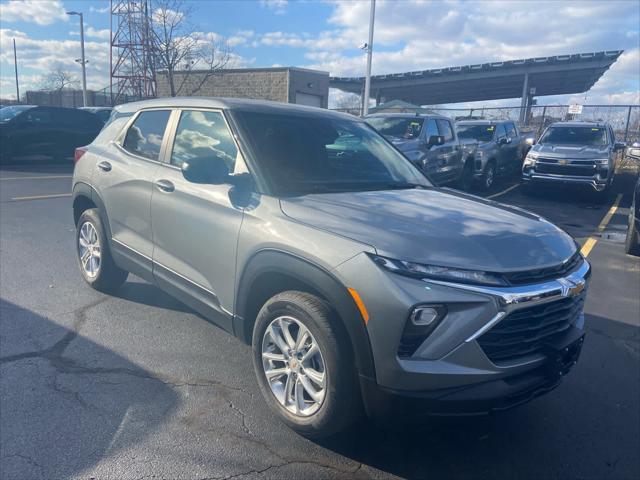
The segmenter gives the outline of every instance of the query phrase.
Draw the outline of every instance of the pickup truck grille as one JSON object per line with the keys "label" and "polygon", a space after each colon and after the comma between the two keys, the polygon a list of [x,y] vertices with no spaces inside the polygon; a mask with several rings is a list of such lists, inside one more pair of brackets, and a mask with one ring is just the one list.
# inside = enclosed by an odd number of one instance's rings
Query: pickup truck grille
{"label": "pickup truck grille", "polygon": [[544,304],[524,308],[511,313],[486,333],[479,337],[478,342],[489,359],[496,364],[502,364],[544,351],[545,344],[560,339],[576,321],[583,310],[585,295],[585,291],[579,295]]}
{"label": "pickup truck grille", "polygon": [[584,260],[578,251],[571,258],[562,264],[550,267],[511,273],[506,273],[504,276],[510,285],[521,285],[537,283],[556,279],[567,275],[581,266]]}
{"label": "pickup truck grille", "polygon": [[536,173],[572,176],[581,176],[592,177],[596,172],[596,168],[594,164],[586,163],[561,165],[557,163],[546,163],[546,161],[541,162],[539,160],[535,168]]}

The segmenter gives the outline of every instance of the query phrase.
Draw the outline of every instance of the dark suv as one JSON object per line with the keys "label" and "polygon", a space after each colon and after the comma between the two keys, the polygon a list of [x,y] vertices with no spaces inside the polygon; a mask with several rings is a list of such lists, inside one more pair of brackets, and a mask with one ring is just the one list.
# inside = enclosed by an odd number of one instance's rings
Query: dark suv
{"label": "dark suv", "polygon": [[482,413],[514,406],[554,388],[577,360],[584,333],[583,306],[591,268],[569,235],[537,215],[454,191],[435,188],[418,169],[361,119],[321,109],[238,99],[172,98],[120,105],[93,144],[77,151],[73,183],[73,207],[78,265],[85,280],[96,289],[109,292],[121,286],[130,271],[156,284],[253,348],[254,369],[265,400],[282,420],[305,435],[318,436],[335,432],[354,420],[364,403],[366,413]]}
{"label": "dark suv", "polygon": [[4,163],[24,161],[24,157],[43,156],[59,161],[65,161],[73,156],[75,148],[92,142],[102,127],[102,123],[98,117],[86,111],[70,108],[18,105],[0,109],[0,161]]}
{"label": "dark suv", "polygon": [[558,122],[550,125],[526,156],[522,171],[522,179],[529,188],[538,183],[557,184],[572,184],[590,186],[596,191],[606,193],[613,181],[617,157],[617,153],[625,147],[624,142],[616,142],[614,131],[609,124],[597,122]]}

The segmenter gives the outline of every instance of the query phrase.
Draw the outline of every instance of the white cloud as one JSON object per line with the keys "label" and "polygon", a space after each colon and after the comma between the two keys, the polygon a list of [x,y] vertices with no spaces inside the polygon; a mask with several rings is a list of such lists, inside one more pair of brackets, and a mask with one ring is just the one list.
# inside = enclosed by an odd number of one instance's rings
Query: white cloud
{"label": "white cloud", "polygon": [[110,7],[108,3],[106,6],[99,8],[92,6],[89,7],[90,12],[100,13],[102,14],[107,13],[110,11]]}
{"label": "white cloud", "polygon": [[227,39],[227,42],[230,47],[233,47],[247,44],[252,37],[254,36],[254,32],[251,30],[239,30],[233,35]]}
{"label": "white cloud", "polygon": [[288,4],[288,0],[260,0],[260,4],[265,7],[274,12],[275,14],[280,15],[286,13],[286,9]]}
{"label": "white cloud", "polygon": [[[85,38],[94,38],[100,40],[110,40],[110,29],[96,29],[90,26],[86,26],[84,32]],[[71,35],[76,36],[80,35],[79,29],[77,30],[73,30],[68,33]]]}
{"label": "white cloud", "polygon": [[11,0],[6,3],[0,4],[0,17],[3,22],[12,22],[21,21],[43,25],[49,25],[57,21],[67,21],[68,19],[61,1],[57,0],[44,1],[38,0]]}

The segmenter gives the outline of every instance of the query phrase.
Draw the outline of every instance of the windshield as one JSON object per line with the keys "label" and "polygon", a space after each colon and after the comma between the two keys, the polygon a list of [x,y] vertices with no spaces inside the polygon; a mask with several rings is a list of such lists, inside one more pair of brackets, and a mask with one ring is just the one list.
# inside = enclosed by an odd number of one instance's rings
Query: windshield
{"label": "windshield", "polygon": [[480,125],[462,124],[458,124],[457,129],[458,137],[462,139],[471,139],[476,140],[482,142],[488,142],[492,140],[495,129],[495,125]]}
{"label": "windshield", "polygon": [[543,144],[561,144],[574,145],[597,146],[603,146],[608,145],[608,141],[606,128],[602,127],[569,126],[549,127],[538,143]]}
{"label": "windshield", "polygon": [[383,135],[409,139],[413,139],[418,138],[424,122],[423,118],[382,117],[371,117],[366,119],[367,123],[374,127],[377,131]]}
{"label": "windshield", "polygon": [[32,108],[32,106],[17,105],[15,106],[11,106],[5,107],[0,109],[0,123],[4,123],[9,121],[22,112],[28,109]]}
{"label": "windshield", "polygon": [[246,135],[260,168],[276,195],[297,195],[346,191],[381,190],[420,186],[429,187],[430,183],[407,159],[371,128],[364,123],[353,120],[314,115],[300,115],[242,112],[237,112],[235,116]]}

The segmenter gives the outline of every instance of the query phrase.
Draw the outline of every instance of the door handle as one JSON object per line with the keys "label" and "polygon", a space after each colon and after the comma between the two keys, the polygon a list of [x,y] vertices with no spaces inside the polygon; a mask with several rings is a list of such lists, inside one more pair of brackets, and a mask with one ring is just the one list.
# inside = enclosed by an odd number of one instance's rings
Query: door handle
{"label": "door handle", "polygon": [[175,188],[174,184],[170,181],[169,180],[161,179],[162,180],[157,180],[155,183],[156,187],[160,190],[167,193],[174,192]]}
{"label": "door handle", "polygon": [[111,171],[112,167],[110,163],[106,161],[103,161],[97,164],[98,168],[99,168],[104,171],[107,172]]}

